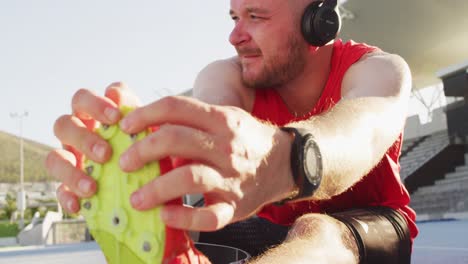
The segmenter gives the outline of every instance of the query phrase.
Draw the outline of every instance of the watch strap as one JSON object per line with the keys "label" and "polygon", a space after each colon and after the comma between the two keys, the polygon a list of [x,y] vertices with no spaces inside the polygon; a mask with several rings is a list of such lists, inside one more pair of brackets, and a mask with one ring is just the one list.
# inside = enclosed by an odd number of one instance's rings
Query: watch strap
{"label": "watch strap", "polygon": [[[278,205],[282,205],[287,202],[305,197],[311,196],[319,186],[321,181],[322,166],[320,150],[311,133],[304,129],[292,127],[282,127],[279,129],[294,135],[294,140],[291,147],[290,159],[292,175],[295,183],[299,190],[296,195],[282,200],[276,203]],[[314,181],[310,181],[306,174],[305,157],[304,155],[306,148],[311,148],[314,150],[317,167],[315,172],[308,172],[311,173],[315,173]]]}

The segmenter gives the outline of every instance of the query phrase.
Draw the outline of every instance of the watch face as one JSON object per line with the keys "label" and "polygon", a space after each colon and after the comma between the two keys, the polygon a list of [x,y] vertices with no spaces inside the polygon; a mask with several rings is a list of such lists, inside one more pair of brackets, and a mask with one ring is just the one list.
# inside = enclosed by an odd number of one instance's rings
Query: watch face
{"label": "watch face", "polygon": [[313,143],[313,142],[308,141],[305,146],[304,151],[304,167],[306,176],[311,184],[318,184],[320,181],[319,176],[317,172],[317,168],[318,164],[317,160],[317,154],[318,154]]}

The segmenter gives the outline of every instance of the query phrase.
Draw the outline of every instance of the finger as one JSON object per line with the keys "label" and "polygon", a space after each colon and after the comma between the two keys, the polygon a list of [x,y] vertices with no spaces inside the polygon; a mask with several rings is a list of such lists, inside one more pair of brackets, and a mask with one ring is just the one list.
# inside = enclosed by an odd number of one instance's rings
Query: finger
{"label": "finger", "polygon": [[213,204],[206,207],[194,208],[186,206],[178,206],[172,205],[163,207],[161,211],[161,217],[165,224],[174,228],[186,230],[209,231],[213,231],[221,229],[232,221],[234,216],[234,207],[227,203],[223,203],[219,203]]}
{"label": "finger", "polygon": [[46,167],[49,174],[65,184],[70,190],[80,197],[91,197],[95,192],[97,188],[96,181],[95,183],[94,179],[87,175],[82,171],[74,166],[76,161],[73,154],[65,150],[59,149],[50,152],[46,159]]}
{"label": "finger", "polygon": [[113,124],[119,121],[121,116],[120,111],[117,106],[113,101],[108,98],[99,96],[93,92],[86,89],[79,89],[74,95],[72,99],[72,106],[73,114],[79,118],[83,120],[96,120],[102,123],[109,124]]}
{"label": "finger", "polygon": [[84,155],[75,148],[69,145],[62,144],[64,150],[68,151],[69,152],[74,155],[76,163],[75,161],[74,163],[76,168],[81,169],[83,169],[83,163],[85,159]]}
{"label": "finger", "polygon": [[105,95],[107,97],[112,100],[112,101],[118,105],[123,105],[131,107],[137,107],[141,105],[141,103],[137,96],[133,93],[130,90],[126,84],[122,82],[114,82],[106,88]]}
{"label": "finger", "polygon": [[133,207],[138,210],[148,210],[169,201],[187,194],[203,193],[215,191],[224,191],[223,180],[222,176],[215,170],[207,166],[199,164],[192,164],[173,169],[166,174],[151,181],[135,192],[131,195],[130,200]]}
{"label": "finger", "polygon": [[54,132],[56,136],[63,144],[72,146],[89,158],[100,163],[107,161],[111,157],[112,150],[108,143],[97,134],[87,129],[83,123],[76,117],[69,115],[65,115],[56,120],[54,127]]}
{"label": "finger", "polygon": [[123,170],[128,171],[133,171],[142,167],[146,164],[151,161],[159,160],[167,156],[173,156],[204,161],[210,164],[219,164],[222,162],[221,155],[216,154],[219,153],[214,150],[215,146],[213,138],[209,134],[193,128],[176,125],[163,125],[155,132],[140,141],[136,142],[126,151],[122,155],[120,159],[120,165]]}
{"label": "finger", "polygon": [[141,107],[130,113],[120,121],[121,128],[127,133],[137,133],[150,126],[159,125],[166,123],[174,123],[182,125],[189,126],[205,131],[211,131],[213,128],[213,123],[224,117],[221,113],[218,108],[192,98],[184,97],[170,96],[154,102],[146,106]]}
{"label": "finger", "polygon": [[57,190],[57,198],[61,206],[66,212],[71,213],[75,213],[79,212],[80,208],[79,198],[72,192],[63,184],[61,184]]}

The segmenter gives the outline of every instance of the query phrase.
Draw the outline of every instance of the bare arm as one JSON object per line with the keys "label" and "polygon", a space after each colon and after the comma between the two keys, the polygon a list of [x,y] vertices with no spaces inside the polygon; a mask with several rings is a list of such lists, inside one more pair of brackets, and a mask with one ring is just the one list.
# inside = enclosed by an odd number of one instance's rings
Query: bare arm
{"label": "bare arm", "polygon": [[[411,86],[411,73],[405,61],[400,56],[383,53],[373,53],[365,56],[347,71],[342,82],[342,100],[331,110],[319,116],[315,116],[308,120],[288,125],[306,128],[313,133],[322,152],[324,166],[322,184],[312,198],[318,200],[328,199],[345,191],[356,183],[376,165],[397,138],[404,125]],[[253,104],[253,91],[244,88],[240,79],[239,69],[234,58],[215,62],[202,69],[194,85],[194,97],[210,104],[236,106],[250,112]]]}
{"label": "bare arm", "polygon": [[[294,189],[294,183],[291,175],[289,155],[291,149],[292,137],[273,125],[260,122],[249,114],[254,92],[243,87],[236,64],[219,61],[205,68],[197,79],[193,94],[198,100],[182,97],[167,97],[140,108],[131,113],[120,122],[122,129],[128,133],[135,133],[150,125],[160,125],[160,129],[149,137],[134,144],[125,154],[129,159],[123,159],[121,166],[126,171],[136,170],[149,161],[171,156],[197,160],[197,162],[181,166],[171,172],[172,177],[159,177],[139,190],[147,199],[133,206],[141,211],[189,193],[204,193],[208,203],[204,208],[177,208],[165,207],[162,214],[166,224],[175,228],[208,231],[217,230],[227,224],[249,217],[265,205],[288,197]],[[307,121],[290,125],[307,127],[314,134],[323,153],[324,165],[324,182],[312,199],[324,199],[342,192],[352,186],[374,167],[395,140],[403,127],[410,86],[410,74],[406,63],[399,57],[392,55],[374,55],[360,61],[350,68],[344,78],[342,86],[343,99],[330,111]],[[270,177],[277,174],[282,177]],[[180,188],[170,188],[176,185]]]}
{"label": "bare arm", "polygon": [[217,105],[227,105],[241,108],[249,112],[251,110],[253,103],[253,92],[246,89],[242,84],[240,72],[240,66],[238,65],[235,57],[228,59],[216,61],[206,66],[198,75],[195,81],[193,91],[193,97],[207,103]]}
{"label": "bare arm", "polygon": [[308,120],[290,125],[309,129],[314,135],[321,150],[323,159],[323,176],[322,183],[312,199],[327,199],[345,191],[356,183],[376,165],[397,138],[404,125],[411,86],[411,73],[405,61],[399,56],[381,53],[372,55],[362,59],[351,67],[345,75],[342,84],[342,99],[332,110]]}

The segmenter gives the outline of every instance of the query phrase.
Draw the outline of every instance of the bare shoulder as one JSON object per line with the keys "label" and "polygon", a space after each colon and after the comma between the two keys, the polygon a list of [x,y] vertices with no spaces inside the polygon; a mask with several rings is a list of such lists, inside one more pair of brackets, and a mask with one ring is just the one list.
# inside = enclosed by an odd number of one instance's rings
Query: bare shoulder
{"label": "bare shoulder", "polygon": [[347,98],[368,96],[397,97],[408,97],[411,89],[411,73],[408,65],[404,59],[398,55],[384,52],[374,52],[365,55],[357,62],[350,67],[343,78],[342,87],[342,95]]}
{"label": "bare shoulder", "polygon": [[242,82],[241,77],[241,68],[236,56],[228,59],[219,60],[212,62],[200,71],[195,81],[193,89],[193,96],[198,99],[211,104],[236,106],[242,108],[247,111],[251,110],[253,103],[253,99],[254,95],[252,90],[245,87]]}

